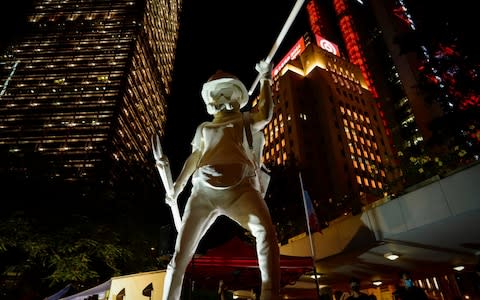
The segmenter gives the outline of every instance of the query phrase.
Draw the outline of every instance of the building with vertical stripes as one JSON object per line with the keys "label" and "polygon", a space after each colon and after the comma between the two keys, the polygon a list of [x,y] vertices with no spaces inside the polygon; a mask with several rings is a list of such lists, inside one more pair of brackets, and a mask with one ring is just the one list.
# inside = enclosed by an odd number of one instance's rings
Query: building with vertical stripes
{"label": "building with vertical stripes", "polygon": [[62,182],[79,182],[106,183],[122,177],[132,179],[152,175],[151,138],[154,134],[164,134],[166,115],[166,98],[170,91],[178,32],[181,0],[122,0],[118,1],[102,0],[73,1],[69,0],[37,0],[28,19],[28,34],[6,52],[0,60],[0,170],[4,176],[23,178],[41,177]]}

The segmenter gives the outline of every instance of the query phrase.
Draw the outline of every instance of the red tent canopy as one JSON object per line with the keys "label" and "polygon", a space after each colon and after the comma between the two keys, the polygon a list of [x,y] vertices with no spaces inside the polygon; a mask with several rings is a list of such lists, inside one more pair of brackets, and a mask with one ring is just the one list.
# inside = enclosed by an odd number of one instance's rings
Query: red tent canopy
{"label": "red tent canopy", "polygon": [[[255,247],[243,241],[237,237],[235,237],[224,244],[212,249],[208,250],[205,255],[197,256],[191,262],[187,270],[186,277],[195,281],[195,286],[214,288],[218,287],[219,281],[222,279],[229,289],[249,289],[259,287],[261,283],[260,274]],[[297,257],[280,255],[281,277],[281,282],[282,286],[295,281],[304,273],[312,271],[313,263],[311,257]]]}

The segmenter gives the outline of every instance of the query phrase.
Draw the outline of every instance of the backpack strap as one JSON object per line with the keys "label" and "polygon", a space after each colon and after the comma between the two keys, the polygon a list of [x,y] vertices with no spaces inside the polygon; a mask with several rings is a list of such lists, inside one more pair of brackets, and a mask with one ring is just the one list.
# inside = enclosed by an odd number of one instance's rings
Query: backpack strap
{"label": "backpack strap", "polygon": [[243,112],[242,115],[244,127],[245,132],[247,140],[250,150],[254,151],[253,150],[253,139],[252,134],[250,121],[250,117],[249,112]]}

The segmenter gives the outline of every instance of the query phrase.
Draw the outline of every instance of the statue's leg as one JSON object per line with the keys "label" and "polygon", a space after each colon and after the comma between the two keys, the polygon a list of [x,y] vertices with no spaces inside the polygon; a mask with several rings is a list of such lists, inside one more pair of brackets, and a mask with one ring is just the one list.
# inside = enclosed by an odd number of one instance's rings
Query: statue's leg
{"label": "statue's leg", "polygon": [[208,229],[213,223],[218,215],[215,209],[210,203],[203,193],[194,188],[185,208],[183,217],[182,226],[177,236],[174,254],[168,266],[164,282],[163,300],[176,300],[180,299],[184,275],[185,271],[195,252],[201,239]]}
{"label": "statue's leg", "polygon": [[275,231],[267,205],[258,192],[252,188],[252,185],[240,185],[231,191],[237,194],[237,200],[228,207],[225,214],[232,219],[251,232],[256,239],[256,247],[260,271],[261,271],[262,284],[260,300],[275,300],[280,299],[280,273],[279,250]]}

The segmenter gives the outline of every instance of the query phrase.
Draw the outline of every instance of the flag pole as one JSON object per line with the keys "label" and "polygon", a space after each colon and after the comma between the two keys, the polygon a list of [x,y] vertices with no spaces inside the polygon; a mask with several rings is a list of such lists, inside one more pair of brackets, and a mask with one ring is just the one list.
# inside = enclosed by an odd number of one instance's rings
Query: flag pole
{"label": "flag pole", "polygon": [[318,280],[319,278],[316,271],[315,256],[315,247],[313,242],[311,229],[310,225],[308,212],[307,205],[307,201],[304,188],[301,172],[299,172],[299,177],[302,195],[304,206],[308,235],[310,245],[311,253],[313,268],[314,280],[315,280],[317,295],[320,300],[320,288]]}

